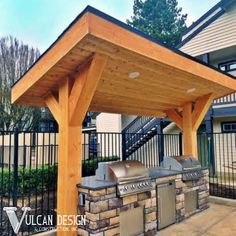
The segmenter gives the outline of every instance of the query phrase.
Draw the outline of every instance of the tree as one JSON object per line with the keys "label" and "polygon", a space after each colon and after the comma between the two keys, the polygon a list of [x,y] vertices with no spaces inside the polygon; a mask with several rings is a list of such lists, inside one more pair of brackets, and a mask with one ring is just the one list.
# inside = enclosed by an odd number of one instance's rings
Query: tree
{"label": "tree", "polygon": [[31,48],[27,45],[26,45],[14,38],[12,36],[0,38],[0,101],[0,130],[12,130],[16,127],[22,130],[32,130],[37,128],[41,115],[41,110],[37,108],[28,107],[12,105],[11,102],[11,87],[25,72],[36,60],[40,54],[38,49]]}
{"label": "tree", "polygon": [[147,33],[166,45],[174,47],[181,41],[181,36],[183,32],[186,28],[186,24],[187,14],[182,14],[182,8],[179,8],[177,0],[134,0],[134,4],[133,9],[134,16],[131,17],[131,20],[127,20],[127,23],[143,32]]}

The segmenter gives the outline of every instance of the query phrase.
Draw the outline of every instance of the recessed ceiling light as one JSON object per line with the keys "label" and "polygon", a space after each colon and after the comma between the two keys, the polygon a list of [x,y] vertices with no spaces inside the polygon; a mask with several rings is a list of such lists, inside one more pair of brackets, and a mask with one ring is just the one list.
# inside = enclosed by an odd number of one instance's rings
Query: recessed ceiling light
{"label": "recessed ceiling light", "polygon": [[131,72],[129,75],[129,78],[132,79],[134,79],[140,76],[140,73],[136,71],[133,71],[135,72]]}
{"label": "recessed ceiling light", "polygon": [[192,89],[188,89],[187,92],[188,93],[192,93],[196,91],[196,88],[190,88]]}

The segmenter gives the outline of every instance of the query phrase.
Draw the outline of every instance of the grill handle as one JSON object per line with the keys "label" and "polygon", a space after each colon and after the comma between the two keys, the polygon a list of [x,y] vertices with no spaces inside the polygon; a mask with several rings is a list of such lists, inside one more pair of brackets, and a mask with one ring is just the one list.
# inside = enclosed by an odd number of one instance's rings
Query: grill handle
{"label": "grill handle", "polygon": [[149,179],[148,178],[146,175],[140,175],[138,176],[124,177],[122,177],[118,179],[119,183],[128,183],[132,181],[139,180]]}

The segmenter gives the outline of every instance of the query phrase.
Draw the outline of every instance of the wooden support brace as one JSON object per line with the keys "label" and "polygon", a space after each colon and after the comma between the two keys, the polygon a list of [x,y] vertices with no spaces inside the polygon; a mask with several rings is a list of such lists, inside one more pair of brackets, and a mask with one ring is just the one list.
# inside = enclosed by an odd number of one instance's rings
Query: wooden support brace
{"label": "wooden support brace", "polygon": [[53,116],[59,125],[60,112],[60,109],[59,104],[57,100],[54,95],[50,92],[45,98],[45,103],[49,109]]}
{"label": "wooden support brace", "polygon": [[184,148],[184,154],[192,156],[198,158],[197,134],[197,131],[203,120],[208,110],[211,105],[214,98],[213,94],[208,94],[197,99],[195,105],[191,102],[188,103],[183,106],[183,115],[182,113],[183,121],[183,126]]}
{"label": "wooden support brace", "polygon": [[93,97],[93,96],[98,84],[98,82],[102,75],[102,73],[106,65],[108,57],[104,55],[96,54],[95,54],[92,60],[91,64],[88,65],[75,80],[70,96],[69,101],[70,99],[70,124],[73,125],[80,124],[82,123],[89,106]]}
{"label": "wooden support brace", "polygon": [[195,105],[194,110],[192,114],[192,121],[193,129],[196,130],[198,129],[208,110],[212,103],[214,98],[212,94],[208,94],[208,95],[201,97],[197,100]]}
{"label": "wooden support brace", "polygon": [[179,128],[182,129],[183,133],[184,145],[184,155],[188,156],[192,156],[196,158],[198,157],[197,146],[197,131],[208,110],[211,105],[214,98],[213,94],[208,94],[197,99],[195,106],[193,102],[189,102],[183,105],[183,108],[182,115],[177,112],[177,111],[173,109],[173,110],[166,111],[166,115],[173,121],[174,121]]}

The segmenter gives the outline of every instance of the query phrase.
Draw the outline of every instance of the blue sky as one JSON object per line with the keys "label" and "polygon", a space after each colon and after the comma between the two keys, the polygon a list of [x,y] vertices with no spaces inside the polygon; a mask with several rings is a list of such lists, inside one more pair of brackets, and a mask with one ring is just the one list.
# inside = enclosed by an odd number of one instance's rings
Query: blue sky
{"label": "blue sky", "polygon": [[[56,0],[0,0],[0,36],[12,35],[26,43],[39,48],[41,52],[48,48],[51,44],[76,16],[88,5],[95,7],[122,21],[126,21],[132,14],[133,0]],[[179,0],[179,6],[183,7],[183,12],[188,14],[188,25],[199,18],[203,14],[218,2],[220,0]]]}

